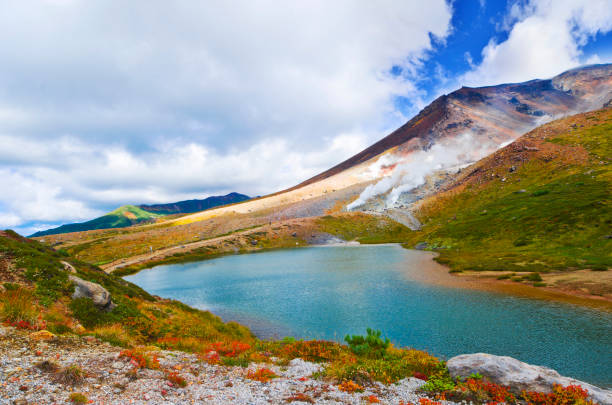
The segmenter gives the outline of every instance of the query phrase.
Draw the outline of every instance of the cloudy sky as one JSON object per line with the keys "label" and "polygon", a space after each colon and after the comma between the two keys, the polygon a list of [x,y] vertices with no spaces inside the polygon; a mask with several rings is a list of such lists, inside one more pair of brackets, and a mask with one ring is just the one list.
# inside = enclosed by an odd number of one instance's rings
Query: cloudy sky
{"label": "cloudy sky", "polygon": [[609,0],[563,0],[497,1],[487,0],[341,1],[190,1],[50,0],[44,1],[0,0],[0,228],[14,228],[24,235],[62,223],[88,220],[126,203],[168,202],[235,191],[258,196],[295,184],[347,158],[395,129],[436,97],[463,85],[475,86],[550,77],[580,64],[612,61],[612,8]]}

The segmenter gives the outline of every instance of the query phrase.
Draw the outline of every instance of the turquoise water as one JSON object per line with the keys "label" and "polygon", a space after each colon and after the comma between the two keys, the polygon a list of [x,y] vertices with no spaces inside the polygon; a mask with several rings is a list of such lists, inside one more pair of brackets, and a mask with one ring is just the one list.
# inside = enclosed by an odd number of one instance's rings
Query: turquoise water
{"label": "turquoise water", "polygon": [[245,255],[234,255],[201,262],[161,266],[125,278],[153,294],[180,300],[192,306],[211,311],[226,320],[234,320],[249,326],[257,336],[264,338],[288,336],[342,340],[346,334],[364,334],[367,327],[379,329],[397,345],[414,347],[447,358],[458,354],[480,352],[511,356],[532,364],[548,366],[565,375],[612,388],[612,314],[563,304],[493,293],[429,285],[417,281],[410,275],[418,272],[423,252],[409,251],[394,245],[351,247],[318,247],[284,250]]}

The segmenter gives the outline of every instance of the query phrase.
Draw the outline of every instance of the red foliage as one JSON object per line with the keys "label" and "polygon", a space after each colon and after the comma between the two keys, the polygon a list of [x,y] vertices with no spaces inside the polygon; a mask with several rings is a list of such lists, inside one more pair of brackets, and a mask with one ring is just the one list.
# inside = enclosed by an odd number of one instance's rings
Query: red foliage
{"label": "red foliage", "polygon": [[128,349],[120,352],[119,358],[125,357],[130,359],[130,363],[137,369],[142,368],[158,369],[160,365],[159,361],[155,355],[152,358],[145,354],[132,350]]}
{"label": "red foliage", "polygon": [[266,383],[267,382],[268,382],[273,378],[277,377],[277,376],[274,372],[267,368],[261,368],[254,371],[252,370],[248,371],[246,377],[250,379]]}
{"label": "red foliage", "polygon": [[589,393],[578,385],[572,385],[565,387],[555,384],[551,393],[527,392],[525,390],[522,394],[524,399],[528,405],[572,405],[576,404],[587,405],[592,405],[595,403],[587,399]]}
{"label": "red foliage", "polygon": [[380,403],[380,400],[374,395],[371,395],[364,397],[365,401],[371,404],[374,403]]}
{"label": "red foliage", "polygon": [[508,387],[507,387],[492,383],[483,379],[474,379],[470,378],[464,383],[460,387],[463,391],[467,390],[474,394],[477,398],[488,398],[495,402],[503,402],[512,403],[516,402],[515,396],[510,392]]}
{"label": "red foliage", "polygon": [[235,357],[251,349],[251,345],[238,341],[234,341],[229,344],[225,342],[216,342],[212,344],[209,351],[215,351],[220,355],[226,357]]}
{"label": "red foliage", "polygon": [[442,403],[440,402],[434,401],[428,398],[420,398],[419,400],[419,404],[422,405],[442,405]]}
{"label": "red foliage", "polygon": [[314,403],[314,401],[309,395],[299,392],[301,393],[296,393],[292,395],[285,399],[286,402],[290,403],[295,401],[311,403]]}
{"label": "red foliage", "polygon": [[185,387],[187,384],[186,380],[175,371],[171,371],[173,372],[167,372],[166,377],[166,378],[169,382],[169,384],[174,385],[180,387]]}
{"label": "red foliage", "polygon": [[413,373],[413,377],[419,379],[426,381],[428,380],[428,376],[423,373],[417,371]]}
{"label": "red foliage", "polygon": [[163,349],[174,349],[177,345],[179,341],[179,338],[175,337],[165,337],[161,338],[157,338],[157,344]]}
{"label": "red foliage", "polygon": [[361,386],[355,382],[350,380],[346,380],[338,386],[338,390],[350,393],[357,392],[362,392],[365,388]]}
{"label": "red foliage", "polygon": [[47,326],[46,321],[38,319],[40,321],[35,324],[33,324],[28,321],[22,320],[10,322],[5,322],[5,325],[14,327],[19,329],[23,329],[36,331],[46,329]]}

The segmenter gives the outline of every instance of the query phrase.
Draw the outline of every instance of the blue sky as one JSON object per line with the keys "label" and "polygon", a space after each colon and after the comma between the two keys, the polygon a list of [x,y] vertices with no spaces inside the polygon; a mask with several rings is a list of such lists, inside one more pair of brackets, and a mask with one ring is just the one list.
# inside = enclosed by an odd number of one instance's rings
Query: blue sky
{"label": "blue sky", "polygon": [[0,3],[0,169],[0,211],[0,228],[14,228],[25,234],[62,223],[88,220],[124,204],[168,202],[236,191],[257,196],[294,185],[346,159],[394,130],[434,99],[463,85],[478,86],[547,78],[582,64],[612,62],[612,9],[608,0],[430,1],[338,1],[281,2],[269,0],[222,2],[139,0],[130,2],[99,0],[42,0],[35,2],[7,0]]}

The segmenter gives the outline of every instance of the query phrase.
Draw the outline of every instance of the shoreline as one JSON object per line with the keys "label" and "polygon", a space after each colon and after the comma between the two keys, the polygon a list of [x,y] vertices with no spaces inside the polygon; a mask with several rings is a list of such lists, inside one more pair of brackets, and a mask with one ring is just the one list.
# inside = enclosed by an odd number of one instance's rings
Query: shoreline
{"label": "shoreline", "polygon": [[[418,263],[420,269],[426,269],[426,271],[410,272],[410,277],[421,282],[449,287],[494,292],[522,297],[567,303],[608,312],[612,312],[612,300],[604,297],[583,293],[573,290],[564,290],[558,287],[535,287],[531,285],[505,280],[498,280],[496,277],[509,272],[474,272],[450,273],[449,267],[434,261],[438,254],[436,252],[420,251],[428,254],[428,258]],[[413,249],[406,249],[413,252]]]}
{"label": "shoreline", "polygon": [[[424,283],[444,286],[452,288],[461,288],[499,293],[528,298],[566,303],[607,312],[612,312],[612,299],[605,297],[589,294],[573,289],[563,289],[553,286],[539,287],[507,280],[497,280],[499,275],[510,273],[506,271],[492,272],[481,272],[473,271],[457,273],[451,273],[450,268],[436,261],[437,252],[416,250],[404,247],[401,242],[376,244],[360,243],[356,241],[344,241],[339,243],[304,245],[285,247],[263,248],[250,249],[236,252],[221,252],[203,257],[196,254],[185,256],[168,261],[150,261],[151,266],[134,269],[127,274],[123,274],[119,277],[136,274],[141,271],[168,264],[177,264],[208,260],[236,254],[244,254],[263,253],[278,250],[317,247],[362,247],[386,245],[396,245],[408,252],[419,252],[419,257],[415,258],[418,268],[426,271],[410,271],[410,278]],[[578,271],[573,271],[562,274],[571,274]],[[123,267],[116,267],[115,272]],[[171,247],[172,250],[180,247]],[[548,273],[542,276],[549,277]]]}

